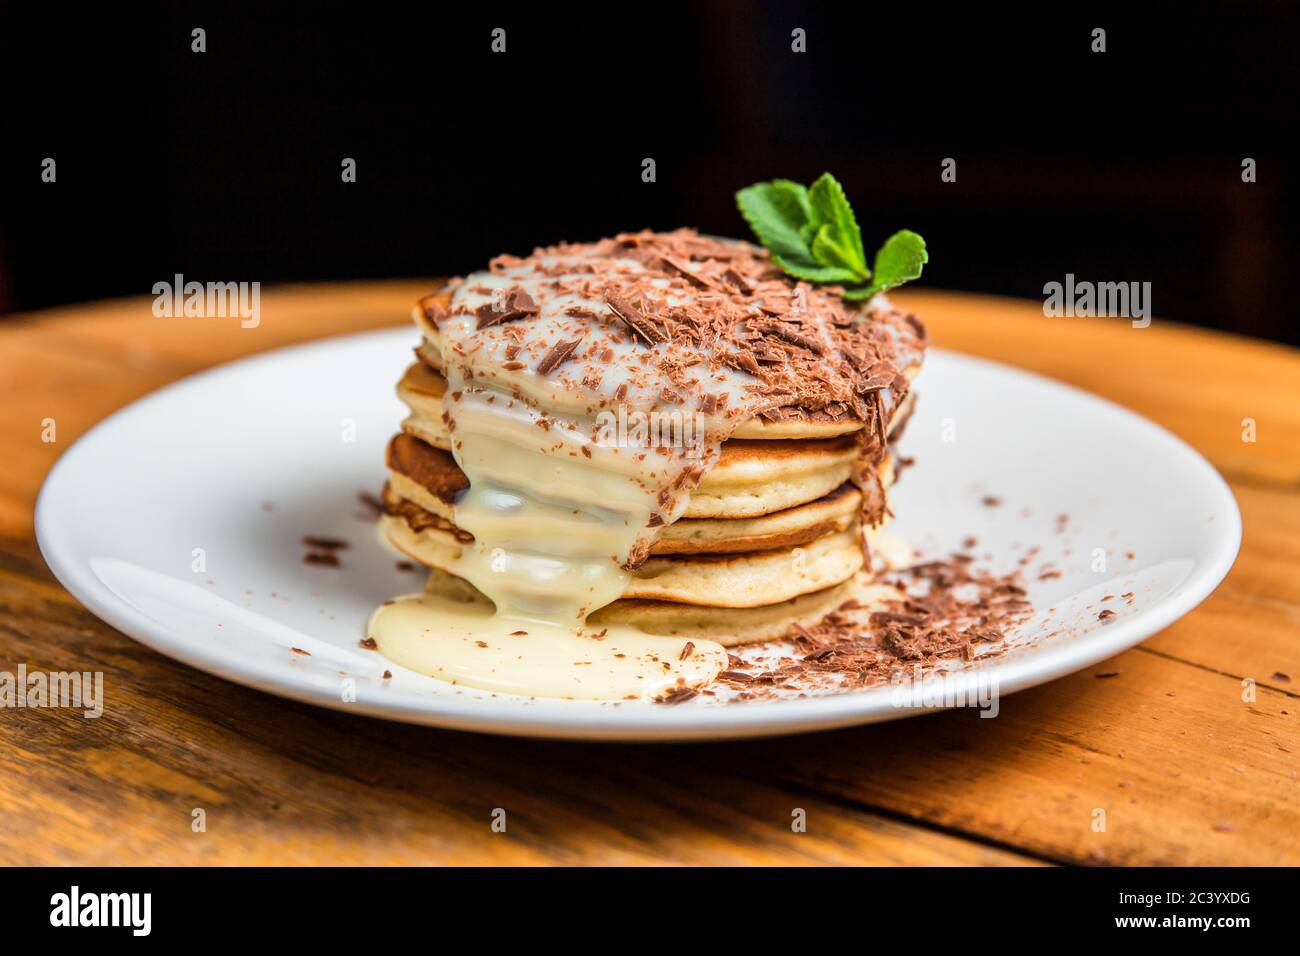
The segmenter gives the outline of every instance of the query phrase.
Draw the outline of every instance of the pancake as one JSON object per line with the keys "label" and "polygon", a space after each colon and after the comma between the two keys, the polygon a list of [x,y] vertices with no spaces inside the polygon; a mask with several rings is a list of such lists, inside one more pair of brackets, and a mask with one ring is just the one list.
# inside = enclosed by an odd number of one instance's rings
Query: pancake
{"label": "pancake", "polygon": [[588,619],[588,627],[631,626],[653,634],[715,641],[725,646],[735,646],[747,643],[776,640],[791,636],[799,626],[813,627],[852,596],[852,580],[782,602],[752,608],[725,608],[638,599],[620,599],[592,614]]}
{"label": "pancake", "polygon": [[651,555],[670,554],[734,553],[778,549],[805,544],[825,535],[848,529],[858,519],[861,506],[861,493],[847,482],[818,500],[755,518],[741,519],[681,519],[667,526],[652,548]]}
{"label": "pancake", "polygon": [[386,540],[408,557],[428,567],[446,571],[462,556],[462,545],[452,532],[436,527],[427,527],[416,532],[403,517],[385,512],[379,519],[380,530]]}
{"label": "pancake", "polygon": [[[440,400],[445,393],[447,384],[442,374],[423,362],[415,362],[408,367],[398,385],[398,394],[405,401],[407,392],[418,397],[424,397]],[[440,416],[440,407],[436,417]]]}
{"label": "pancake", "polygon": [[[587,621],[587,631],[614,626],[632,626],[652,634],[716,641],[726,646],[780,639],[791,636],[799,626],[812,627],[854,595],[860,587],[859,581],[851,580],[827,589],[763,607],[740,609],[685,605],[655,600],[620,599],[592,614]],[[426,591],[455,603],[473,604],[490,607],[491,602],[467,581],[437,569],[431,569],[426,586]]]}
{"label": "pancake", "polygon": [[[753,519],[682,519],[666,527],[652,548],[651,554],[706,554],[737,553],[787,548],[807,543],[828,534],[846,530],[859,519],[862,497],[857,488],[846,483],[822,498],[809,503]],[[426,526],[435,525],[455,534],[466,542],[473,538],[453,524],[454,508],[449,499],[440,497],[401,473],[392,471],[384,491],[384,500],[391,503],[390,512],[403,514],[419,530]]]}
{"label": "pancake", "polygon": [[450,508],[458,495],[468,488],[469,483],[450,452],[433,446],[422,440],[406,433],[399,433],[390,440],[386,453],[386,462],[390,472],[406,478],[426,491],[431,500],[440,502],[447,508],[423,505],[445,517],[451,518]]}
{"label": "pancake", "polygon": [[[620,599],[592,614],[587,621],[588,632],[610,627],[631,626],[652,634],[697,640],[712,640],[729,647],[792,637],[800,627],[813,627],[849,600],[863,602],[890,596],[892,591],[871,583],[870,576],[864,572],[838,585],[774,604],[752,608],[720,608],[641,599]],[[431,569],[426,585],[426,591],[457,604],[472,604],[488,608],[492,603],[466,580],[436,569]]]}
{"label": "pancake", "polygon": [[694,518],[747,518],[765,515],[821,498],[848,480],[859,454],[858,442],[852,434],[833,438],[772,441],[734,439],[723,443],[719,459],[692,494],[684,516]]}
{"label": "pancake", "polygon": [[[895,470],[890,444],[911,413],[911,385],[926,344],[925,327],[878,296],[867,303],[844,302],[839,288],[787,282],[758,249],[681,232],[627,234],[590,244],[564,244],[523,257],[505,255],[421,301],[414,311],[421,342],[396,391],[409,412],[388,449],[381,532],[401,552],[430,568],[428,596],[398,599],[376,613],[383,653],[426,673],[488,689],[562,696],[552,688],[583,685],[581,696],[620,699],[703,685],[727,661],[722,646],[783,638],[855,600],[898,592],[870,583],[887,568],[909,560],[906,547],[883,530]],[[476,602],[488,611],[495,600],[503,615],[457,608],[455,602]],[[595,658],[608,651],[600,668],[560,673]],[[517,630],[520,615],[540,625]]]}
{"label": "pancake", "polygon": [[810,438],[827,438],[856,433],[863,429],[863,422],[851,419],[843,419],[836,421],[799,420],[771,421],[758,417],[742,423],[732,432],[731,439],[749,439],[776,440]]}
{"label": "pancake", "polygon": [[[824,494],[785,508],[773,505],[780,497],[759,487],[762,512],[752,516],[690,517],[705,508],[688,507],[686,516],[665,527],[651,553],[724,553],[785,547],[804,543],[831,531],[844,530],[855,514],[887,515],[885,491],[894,481],[893,457],[885,456],[877,466],[878,481],[867,485],[865,494],[843,480]],[[414,436],[402,433],[393,438],[388,449],[389,486],[397,495],[446,520],[454,520],[454,501],[468,484],[450,452],[434,447]],[[734,501],[733,516],[744,505],[754,505],[753,488],[737,490],[735,486],[710,489],[707,478],[695,495],[713,495],[706,508]],[[735,476],[753,469],[749,451],[738,445],[728,468],[721,474]],[[812,478],[820,483],[822,474]]]}
{"label": "pancake", "polygon": [[[680,555],[651,557],[633,572],[622,596],[730,608],[755,607],[779,602],[842,582],[863,565],[863,548],[856,528],[819,537],[807,545],[734,555]],[[429,567],[451,573],[466,543],[457,537],[455,531],[435,522],[416,530],[404,515],[391,513],[394,494],[390,489],[385,496],[386,513],[379,522],[388,541],[408,556]]]}
{"label": "pancake", "polygon": [[447,313],[452,308],[454,291],[450,286],[445,285],[439,289],[419,299],[412,309],[412,318],[422,337],[422,357],[433,362],[441,369],[441,334],[434,316]]}
{"label": "pancake", "polygon": [[[404,502],[448,523],[451,530],[461,531],[454,524],[454,507],[450,501],[438,497],[423,486],[397,471],[390,471],[381,499],[385,502],[390,500]],[[393,513],[398,513],[395,507],[388,510]],[[473,536],[469,535],[468,540],[473,540]],[[420,518],[425,524],[427,519]]]}
{"label": "pancake", "polygon": [[402,429],[439,448],[450,449],[450,434],[443,419],[442,398],[446,390],[446,381],[441,374],[431,369],[424,362],[417,362],[408,367],[397,387],[398,398],[410,408],[411,413],[401,424]]}
{"label": "pancake", "polygon": [[864,560],[860,534],[855,527],[846,531],[829,534],[802,546],[736,555],[679,555],[650,557],[635,571],[624,592],[623,597],[664,600],[678,603],[728,608],[749,608],[776,603],[841,583],[861,568]]}
{"label": "pancake", "polygon": [[[440,447],[450,448],[450,436],[443,418],[442,399],[446,390],[446,382],[441,373],[429,364],[429,352],[425,351],[425,361],[411,363],[397,386],[397,395],[412,411],[401,427]],[[732,433],[731,439],[774,440],[833,438],[862,431],[863,423],[853,419],[826,421],[794,419],[775,421],[757,417],[740,424]],[[901,405],[889,424],[891,433],[900,425],[909,408]],[[914,369],[904,374],[910,379],[916,374]]]}
{"label": "pancake", "polygon": [[[739,519],[759,517],[815,501],[834,491],[850,478],[859,448],[853,435],[835,438],[775,441],[739,440],[724,442],[719,459],[692,494],[683,518]],[[389,442],[388,467],[425,487],[449,506],[468,483],[451,453],[408,429]],[[429,509],[450,518],[450,514],[426,504]]]}
{"label": "pancake", "polygon": [[404,496],[390,483],[383,488],[381,495],[381,504],[385,513],[404,522],[413,533],[418,534],[431,529],[449,537],[461,544],[470,544],[474,540],[472,535],[456,526],[452,520],[422,506],[417,502]]}

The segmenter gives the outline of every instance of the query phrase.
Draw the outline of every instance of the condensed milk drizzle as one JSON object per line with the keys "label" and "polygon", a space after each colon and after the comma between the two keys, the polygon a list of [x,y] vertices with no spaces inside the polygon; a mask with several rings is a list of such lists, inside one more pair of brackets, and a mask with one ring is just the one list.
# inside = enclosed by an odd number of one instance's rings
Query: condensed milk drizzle
{"label": "condensed milk drizzle", "polygon": [[[722,443],[738,424],[790,397],[763,387],[759,378],[719,352],[728,347],[698,335],[672,340],[672,326],[635,326],[646,300],[665,313],[726,296],[683,276],[691,267],[650,269],[640,258],[619,256],[609,242],[499,263],[460,282],[435,327],[446,386],[443,408],[455,460],[468,479],[468,488],[454,504],[454,524],[473,535],[449,570],[473,584],[495,607],[426,594],[401,599],[376,611],[368,631],[384,654],[403,666],[471,687],[534,696],[609,699],[645,698],[707,683],[726,667],[726,651],[716,642],[650,635],[633,628],[588,629],[587,616],[618,598],[662,527],[675,521],[688,505],[691,491],[717,459]],[[679,418],[680,429],[628,429],[628,417]],[[664,434],[691,438],[665,444]]]}

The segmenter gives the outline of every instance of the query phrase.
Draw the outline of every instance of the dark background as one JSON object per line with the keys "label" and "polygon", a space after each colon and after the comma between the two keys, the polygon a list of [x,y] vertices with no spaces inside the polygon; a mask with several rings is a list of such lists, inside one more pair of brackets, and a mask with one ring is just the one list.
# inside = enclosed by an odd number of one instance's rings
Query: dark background
{"label": "dark background", "polygon": [[[1300,112],[1300,32],[1292,4],[1245,1],[1162,5],[944,9],[927,4],[643,3],[580,8],[538,3],[513,12],[505,4],[194,4],[76,12],[66,7],[6,8],[0,29],[6,101],[0,203],[0,313],[129,293],[142,295],[177,272],[198,281],[278,281],[452,274],[472,270],[496,253],[648,226],[744,235],[731,193],[752,181],[781,176],[808,182],[828,168],[846,185],[870,249],[897,227],[921,231],[932,250],[924,285],[1036,297],[1051,280],[1150,281],[1157,316],[1295,342],[1300,240],[1289,141]],[[192,27],[207,29],[207,53],[190,53]],[[58,183],[40,183],[41,160],[56,158]],[[1090,53],[1091,29],[1107,29],[1107,53]],[[357,159],[358,182],[340,182],[342,158]],[[490,53],[490,31],[507,29],[506,54]],[[806,29],[808,53],[790,52],[792,28]],[[957,159],[957,183],[939,180],[944,157]],[[1258,160],[1258,182],[1241,182],[1241,161]],[[657,160],[657,183],[640,181],[644,157]]]}

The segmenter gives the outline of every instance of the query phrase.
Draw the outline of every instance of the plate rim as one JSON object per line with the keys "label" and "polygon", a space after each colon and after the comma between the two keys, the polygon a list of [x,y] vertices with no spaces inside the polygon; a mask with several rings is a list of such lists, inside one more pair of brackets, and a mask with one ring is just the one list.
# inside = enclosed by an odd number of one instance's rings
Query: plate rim
{"label": "plate rim", "polygon": [[[61,486],[85,447],[148,409],[209,380],[242,372],[283,358],[363,340],[393,338],[410,328],[395,326],[283,346],[228,361],[170,382],[119,408],[88,429],[63,451],[43,480],[35,507],[34,530],[40,553],[59,583],[94,615],[132,639],[175,661],[254,690],[349,713],[441,728],[511,736],[635,742],[713,740],[795,734],[918,716],[946,708],[878,707],[883,687],[823,696],[696,709],[612,703],[566,711],[569,704],[551,700],[531,714],[526,698],[504,713],[476,697],[434,696],[385,685],[377,694],[366,681],[358,681],[356,702],[343,702],[335,682],[326,687],[306,672],[253,662],[243,667],[219,652],[220,645],[175,641],[165,628],[114,594],[92,570],[88,556],[79,556],[55,511]],[[1168,429],[1112,400],[1042,374],[960,352],[936,348],[931,353],[1071,394],[1073,398],[1117,414],[1190,457],[1226,508],[1215,514],[1220,541],[1211,560],[1200,562],[1187,579],[1149,611],[1122,619],[1082,639],[1018,658],[992,660],[986,665],[958,672],[966,680],[997,678],[999,697],[1061,678],[1135,646],[1194,610],[1219,586],[1236,562],[1243,534],[1240,510],[1229,484],[1206,457]]]}

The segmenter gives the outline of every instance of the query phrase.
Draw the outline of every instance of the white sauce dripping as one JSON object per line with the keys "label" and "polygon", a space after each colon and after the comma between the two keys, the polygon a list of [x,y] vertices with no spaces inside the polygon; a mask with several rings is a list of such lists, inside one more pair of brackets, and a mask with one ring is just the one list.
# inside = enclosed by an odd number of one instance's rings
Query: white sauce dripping
{"label": "white sauce dripping", "polygon": [[[652,514],[663,525],[676,519],[689,504],[689,492],[677,486],[685,470],[711,467],[747,398],[748,375],[727,368],[698,371],[699,384],[680,406],[665,407],[633,373],[649,348],[628,338],[622,343],[607,341],[608,319],[564,314],[574,305],[604,317],[611,314],[604,302],[571,295],[546,295],[553,278],[520,266],[500,274],[484,272],[469,276],[453,297],[453,315],[440,324],[447,391],[443,402],[452,426],[453,453],[470,486],[454,507],[454,522],[475,537],[451,570],[493,600],[496,614],[431,595],[408,597],[378,609],[368,631],[386,657],[414,670],[478,688],[534,696],[609,699],[653,697],[676,687],[705,685],[726,667],[726,652],[717,642],[650,635],[633,628],[612,628],[593,634],[584,624],[587,615],[620,597],[629,577],[622,565],[652,534]],[[505,323],[477,330],[473,310],[492,302],[494,294],[518,287],[532,294],[540,314],[529,320],[529,341],[551,343],[575,337],[575,325],[583,331],[583,344],[606,340],[613,353],[596,388],[577,388],[570,378],[581,364],[540,375],[535,371],[542,354],[519,355],[524,368],[506,369],[505,349],[516,341]],[[680,447],[649,447],[629,442],[599,414],[619,406],[678,417]],[[698,400],[703,391],[727,395],[731,421],[701,413]],[[638,262],[620,262],[630,272],[642,271]],[[650,429],[652,439],[674,432]]]}

